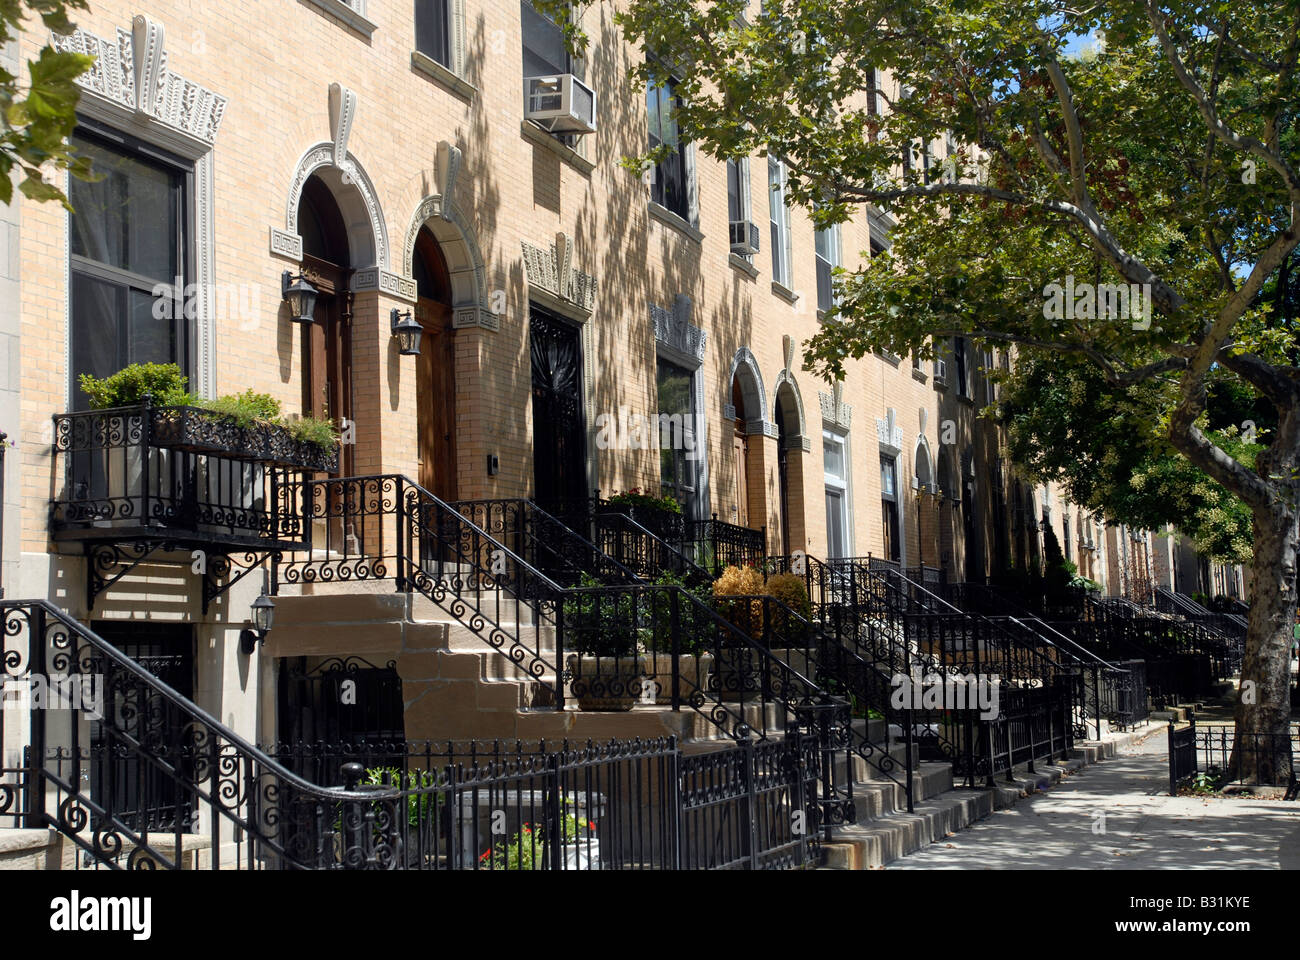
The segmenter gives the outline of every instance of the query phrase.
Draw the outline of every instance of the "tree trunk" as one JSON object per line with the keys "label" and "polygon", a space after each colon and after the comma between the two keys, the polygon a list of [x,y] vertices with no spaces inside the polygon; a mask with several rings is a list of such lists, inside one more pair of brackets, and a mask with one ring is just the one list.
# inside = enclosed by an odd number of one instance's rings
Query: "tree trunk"
{"label": "tree trunk", "polygon": [[1254,511],[1253,578],[1246,644],[1236,707],[1234,745],[1228,771],[1230,778],[1253,784],[1287,785],[1292,775],[1290,736],[1290,653],[1297,608],[1297,515],[1294,507],[1278,499],[1267,509]]}

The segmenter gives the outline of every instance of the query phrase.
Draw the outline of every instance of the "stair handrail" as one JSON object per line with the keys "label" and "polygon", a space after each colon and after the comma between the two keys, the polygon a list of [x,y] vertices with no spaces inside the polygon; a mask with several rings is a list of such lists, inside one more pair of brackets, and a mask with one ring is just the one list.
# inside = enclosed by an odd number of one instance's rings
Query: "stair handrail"
{"label": "stair handrail", "polygon": [[[219,758],[223,770],[252,762],[260,767],[257,778],[272,776],[307,796],[326,803],[367,802],[384,798],[383,794],[320,786],[304,779],[227,726],[89,628],[47,600],[39,599],[0,599],[0,616],[5,636],[17,636],[22,630],[20,619],[27,623],[29,645],[48,643],[48,623],[39,632],[31,611],[40,611],[40,616],[62,625],[70,636],[82,641],[134,681],[149,688],[200,727],[213,744],[221,740],[236,752],[234,762],[226,754]],[[84,841],[44,807],[42,781],[47,781],[102,817],[105,813],[82,790],[45,768],[44,748],[31,758],[41,799],[40,804],[41,821],[71,838],[81,849],[93,854]],[[267,836],[251,818],[239,816],[229,804],[217,801],[215,781],[209,803],[214,813],[248,833],[275,854],[292,863],[292,857],[273,837]],[[148,834],[174,832],[143,829],[139,833],[114,816],[109,820],[115,832],[129,839],[135,847],[161,863],[168,864],[168,858],[148,843]],[[61,660],[81,662],[75,648],[54,655],[56,666]],[[44,729],[38,739],[44,745]],[[154,767],[164,768],[155,758]]]}

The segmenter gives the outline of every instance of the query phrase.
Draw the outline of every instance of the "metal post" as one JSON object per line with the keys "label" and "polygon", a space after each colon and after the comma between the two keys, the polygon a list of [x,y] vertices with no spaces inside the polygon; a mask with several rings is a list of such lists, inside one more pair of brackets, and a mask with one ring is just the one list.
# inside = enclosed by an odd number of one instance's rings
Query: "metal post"
{"label": "metal post", "polygon": [[745,819],[746,829],[742,831],[748,845],[748,852],[751,869],[757,870],[759,866],[757,843],[757,797],[754,746],[752,740],[748,738],[742,743],[745,756],[744,771],[746,782],[746,801]]}
{"label": "metal post", "polygon": [[1178,766],[1175,739],[1175,726],[1171,718],[1168,724],[1167,731],[1167,736],[1169,759],[1169,796],[1177,796]]}
{"label": "metal post", "polygon": [[[46,736],[45,721],[48,711],[36,708],[34,699],[30,712],[30,761],[27,765],[26,792],[27,828],[38,829],[45,826],[45,806],[44,765],[46,753]],[[46,675],[46,611],[41,606],[32,606],[28,623],[28,643],[29,675]],[[73,780],[74,790],[80,787],[79,780]],[[74,775],[79,776],[79,772],[74,770]]]}
{"label": "metal post", "polygon": [[403,488],[403,481],[399,478],[396,483],[397,493],[395,500],[395,515],[396,529],[395,533],[396,553],[395,587],[397,592],[409,592],[411,588],[407,575],[406,563],[411,532],[411,526],[408,522],[405,506],[405,498]]}
{"label": "metal post", "polygon": [[[681,635],[680,618],[680,588],[673,587],[669,595],[671,599],[671,616],[670,620],[672,669],[671,680],[671,692],[672,708],[674,712],[679,712],[681,703],[680,678]],[[699,678],[698,666],[699,660],[697,655],[697,678]]]}

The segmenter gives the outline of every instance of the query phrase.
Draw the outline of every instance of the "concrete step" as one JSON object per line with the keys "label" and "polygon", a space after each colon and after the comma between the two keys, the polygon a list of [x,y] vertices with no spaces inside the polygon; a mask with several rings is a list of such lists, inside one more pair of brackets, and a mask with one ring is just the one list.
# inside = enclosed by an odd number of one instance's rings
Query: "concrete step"
{"label": "concrete step", "polygon": [[58,832],[52,829],[17,829],[5,828],[0,830],[0,870],[57,870],[61,868],[62,843]]}
{"label": "concrete step", "polygon": [[915,804],[913,813],[907,813],[904,808],[873,818],[859,814],[859,823],[835,828],[833,842],[823,845],[823,867],[830,869],[877,869],[892,861],[952,835],[993,812],[993,797],[989,791],[960,788],[947,791]]}

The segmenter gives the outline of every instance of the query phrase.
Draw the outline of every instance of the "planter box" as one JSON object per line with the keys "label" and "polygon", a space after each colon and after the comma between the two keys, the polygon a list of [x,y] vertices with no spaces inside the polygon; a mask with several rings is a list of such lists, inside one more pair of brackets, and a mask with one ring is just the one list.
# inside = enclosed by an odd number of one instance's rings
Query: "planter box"
{"label": "planter box", "polygon": [[631,710],[640,697],[642,690],[642,679],[648,671],[648,660],[641,656],[630,656],[618,658],[569,655],[566,662],[572,676],[571,691],[582,711],[609,711],[622,712]]}
{"label": "planter box", "polygon": [[[698,656],[683,655],[679,658],[680,696],[683,701],[687,701],[697,688],[701,693],[707,692],[709,680],[715,669],[715,662],[712,654],[705,653]],[[647,682],[655,684],[654,693],[654,703],[658,705],[672,705],[672,667],[670,654],[661,654],[648,661],[651,669],[646,676]]]}
{"label": "planter box", "polygon": [[337,445],[329,449],[296,440],[285,428],[272,424],[256,423],[243,428],[232,420],[195,407],[159,407],[150,410],[152,445],[230,459],[250,461],[270,466],[296,467],[332,473],[338,469],[339,449]]}

